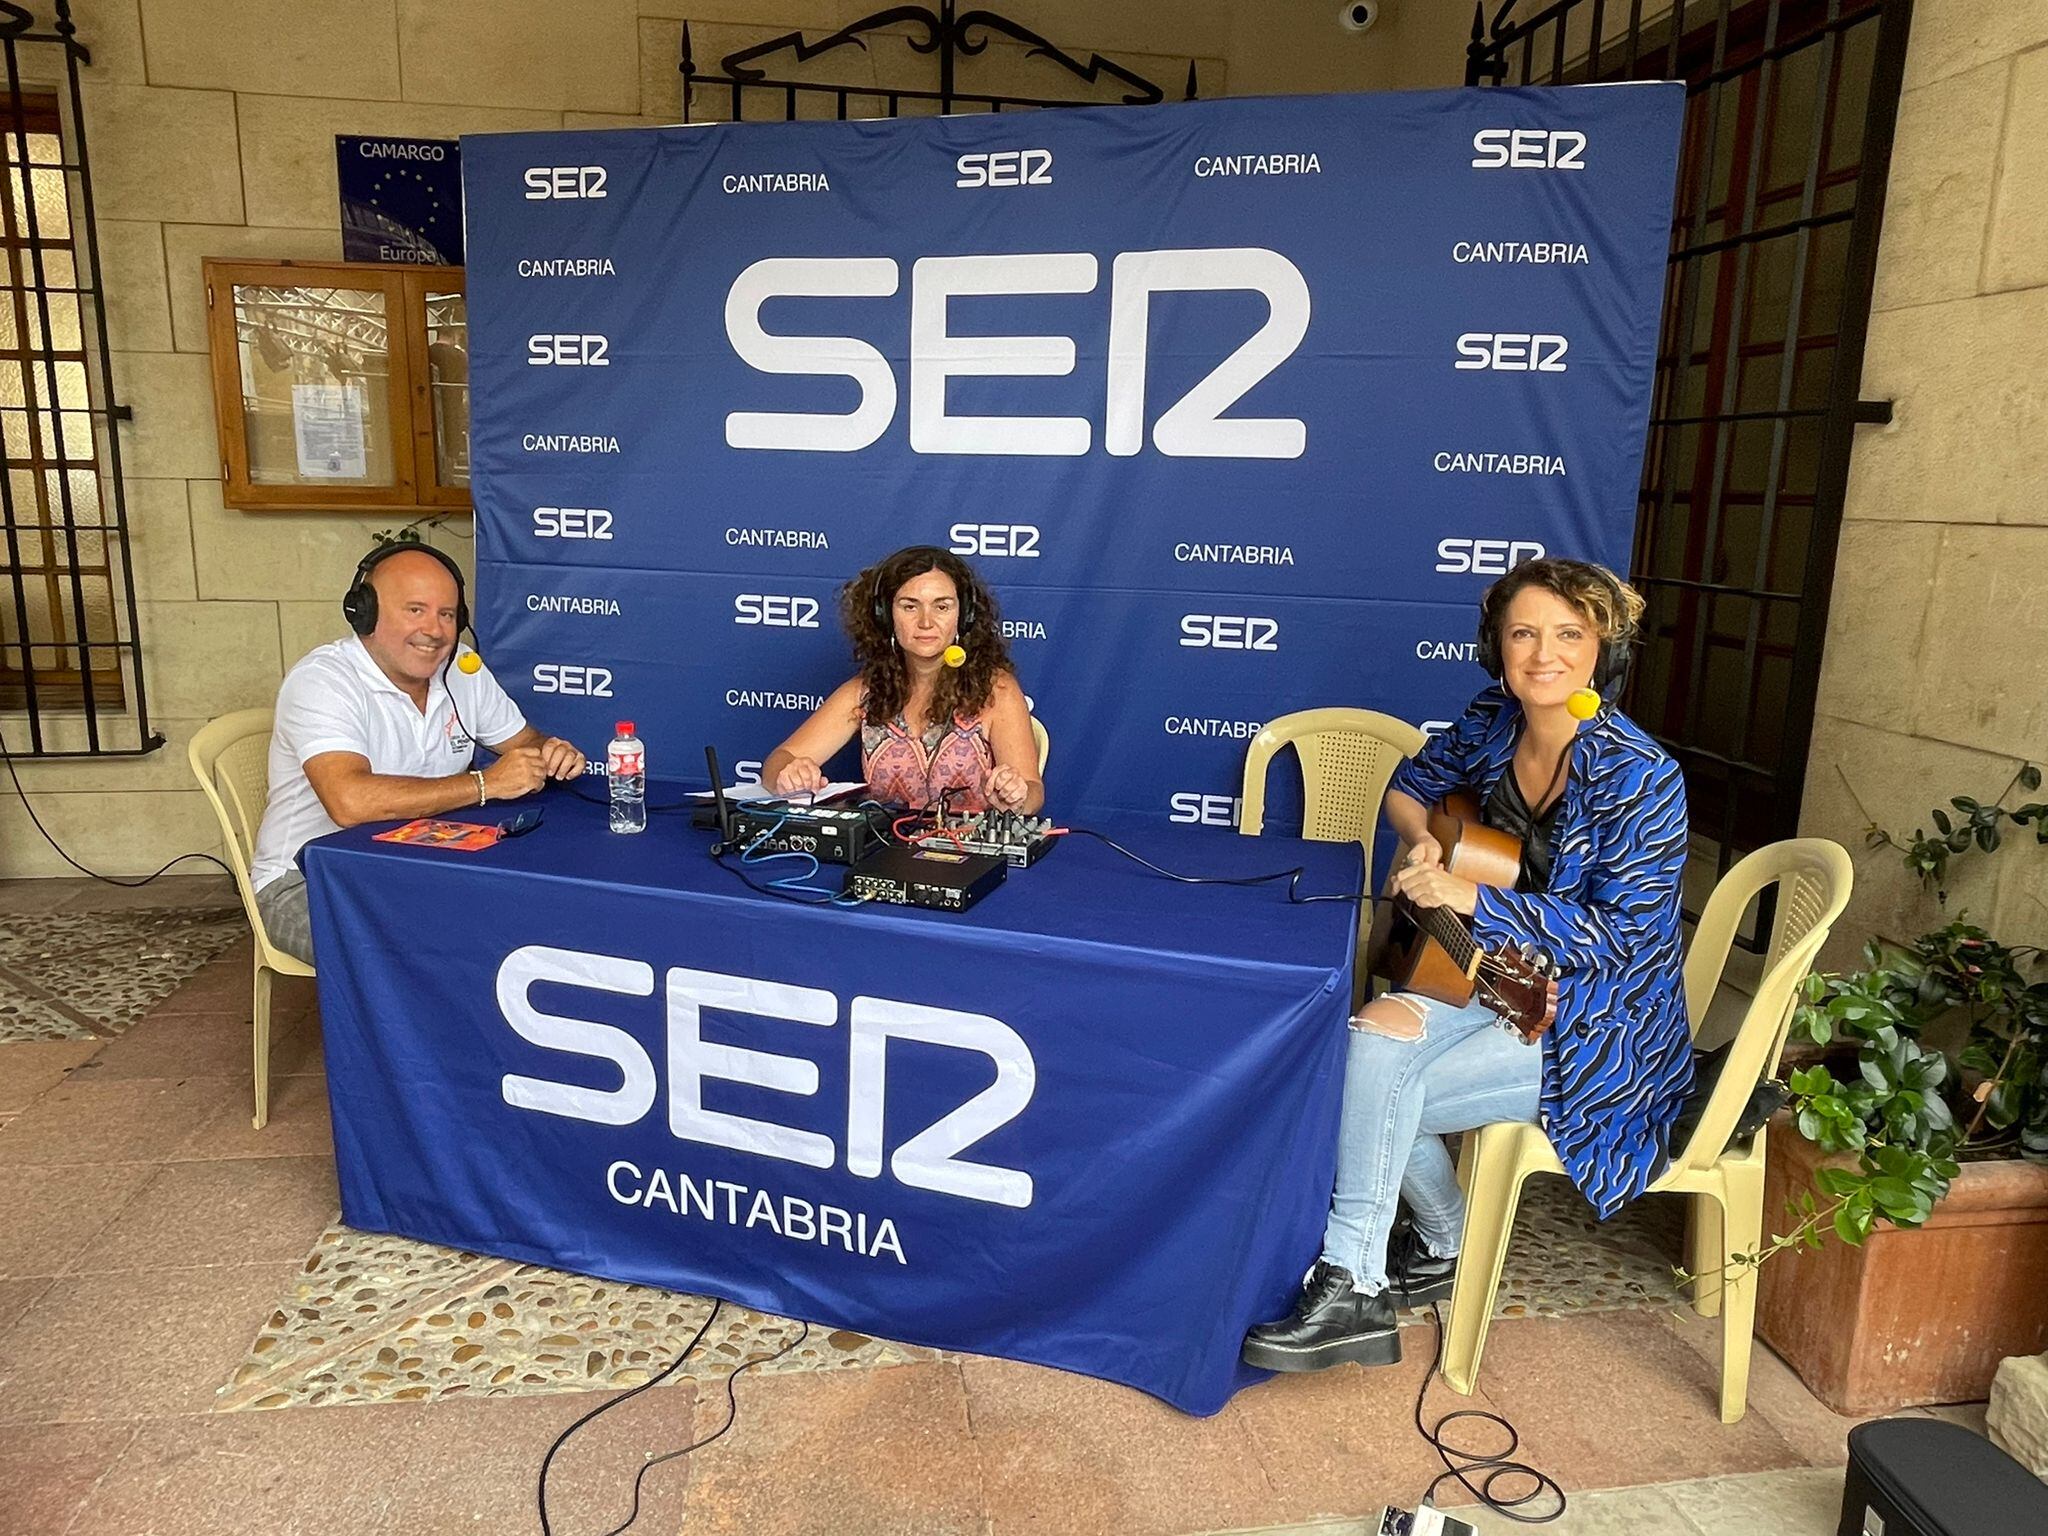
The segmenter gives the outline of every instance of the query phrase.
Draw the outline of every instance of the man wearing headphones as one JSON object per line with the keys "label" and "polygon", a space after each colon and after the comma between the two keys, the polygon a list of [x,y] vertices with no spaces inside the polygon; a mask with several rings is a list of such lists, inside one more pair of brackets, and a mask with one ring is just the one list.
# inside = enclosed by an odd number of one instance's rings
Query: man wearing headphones
{"label": "man wearing headphones", "polygon": [[[1393,879],[1408,901],[1459,913],[1483,950],[1529,947],[1551,958],[1560,973],[1555,1024],[1532,1044],[1475,1000],[1461,1007],[1407,992],[1386,993],[1359,1010],[1348,1039],[1335,1185],[1321,1251],[1289,1317],[1251,1329],[1241,1352],[1247,1364],[1278,1371],[1310,1371],[1345,1361],[1386,1365],[1402,1358],[1396,1310],[1450,1294],[1465,1206],[1442,1135],[1500,1121],[1541,1122],[1572,1180],[1603,1220],[1645,1189],[1662,1165],[1667,1135],[1692,1079],[1690,1040],[1682,990],[1680,883],[1687,852],[1685,783],[1674,760],[1601,696],[1618,692],[1644,602],[1612,573],[1584,562],[1544,558],[1518,566],[1485,593],[1478,631],[1479,660],[1498,681],[1395,773],[1384,812],[1407,849]],[[1514,888],[1482,887],[1451,872],[1428,828],[1428,806],[1461,789],[1483,805],[1483,821],[1520,839],[1523,854]],[[1413,1216],[1410,1229],[1392,1233],[1397,1196]]]}
{"label": "man wearing headphones", "polygon": [[[549,779],[572,779],[584,769],[578,749],[533,727],[472,651],[458,646],[469,619],[461,571],[444,553],[420,544],[394,542],[372,551],[359,565],[341,606],[354,634],[315,649],[291,668],[278,694],[268,766],[269,796],[250,871],[259,910],[271,942],[311,964],[313,958],[305,879],[294,863],[299,849],[313,838],[366,822],[409,819],[531,794]],[[499,755],[487,769],[471,766],[478,743]]]}

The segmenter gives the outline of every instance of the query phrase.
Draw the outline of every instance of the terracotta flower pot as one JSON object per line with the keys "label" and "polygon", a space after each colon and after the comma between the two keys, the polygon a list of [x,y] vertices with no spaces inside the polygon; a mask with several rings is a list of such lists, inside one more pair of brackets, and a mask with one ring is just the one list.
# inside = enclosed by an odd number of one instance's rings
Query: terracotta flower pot
{"label": "terracotta flower pot", "polygon": [[[2001,1359],[2048,1350],[2048,1165],[2016,1160],[1967,1163],[1924,1227],[1904,1230],[1882,1220],[1860,1248],[1828,1234],[1820,1251],[1787,1251],[1762,1265],[1756,1332],[1787,1361],[1815,1396],[1839,1413],[1864,1415],[1910,1405],[1985,1399]],[[1813,1188],[1814,1171],[1825,1162],[1853,1167],[1853,1158],[1825,1156],[1782,1115],[1770,1126],[1764,1208],[1766,1233],[1790,1226],[1787,1203]]]}

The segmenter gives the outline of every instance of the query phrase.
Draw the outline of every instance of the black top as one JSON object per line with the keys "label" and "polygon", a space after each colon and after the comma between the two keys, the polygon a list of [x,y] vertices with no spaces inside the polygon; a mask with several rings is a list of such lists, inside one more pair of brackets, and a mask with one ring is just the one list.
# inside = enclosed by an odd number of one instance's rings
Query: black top
{"label": "black top", "polygon": [[1539,816],[1533,816],[1522,792],[1511,760],[1501,773],[1482,811],[1484,824],[1519,839],[1522,851],[1516,891],[1539,893],[1546,891],[1552,864],[1552,835],[1563,797],[1557,794]]}

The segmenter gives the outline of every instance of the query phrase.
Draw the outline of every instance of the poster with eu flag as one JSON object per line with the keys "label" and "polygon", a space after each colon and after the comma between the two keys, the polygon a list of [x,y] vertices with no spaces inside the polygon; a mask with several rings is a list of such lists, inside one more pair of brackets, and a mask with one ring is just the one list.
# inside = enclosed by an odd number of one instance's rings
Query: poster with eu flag
{"label": "poster with eu flag", "polygon": [[344,260],[421,265],[463,265],[464,255],[459,141],[447,140],[336,135],[336,150]]}
{"label": "poster with eu flag", "polygon": [[620,717],[636,720],[655,774],[687,777],[708,742],[730,763],[756,764],[852,670],[835,593],[857,569],[905,543],[942,544],[976,563],[1000,600],[1000,637],[1053,743],[1046,781],[1061,816],[1112,810],[1228,826],[1247,742],[1265,720],[1309,706],[1367,706],[1423,724],[1451,719],[1485,680],[1472,658],[1476,600],[1490,580],[1538,552],[1627,564],[1653,370],[1684,89],[1648,85],[1253,99],[872,122],[790,122],[470,137],[464,139],[480,637],[495,671],[534,718],[596,756]]}

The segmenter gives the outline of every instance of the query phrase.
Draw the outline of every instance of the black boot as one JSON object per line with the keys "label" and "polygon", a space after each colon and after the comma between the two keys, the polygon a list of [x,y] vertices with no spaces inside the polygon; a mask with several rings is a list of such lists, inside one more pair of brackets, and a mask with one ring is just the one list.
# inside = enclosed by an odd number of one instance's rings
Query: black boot
{"label": "black boot", "polygon": [[1390,1242],[1388,1255],[1389,1293],[1397,1309],[1419,1306],[1450,1296],[1455,1284],[1457,1257],[1441,1258],[1431,1254],[1411,1225],[1395,1232]]}
{"label": "black boot", "polygon": [[1394,1305],[1387,1292],[1369,1296],[1355,1291],[1349,1271],[1320,1260],[1307,1277],[1292,1314],[1287,1319],[1258,1326],[1248,1332],[1240,1353],[1244,1363],[1262,1369],[1285,1372],[1313,1371],[1347,1361],[1368,1365],[1394,1364],[1402,1358]]}

